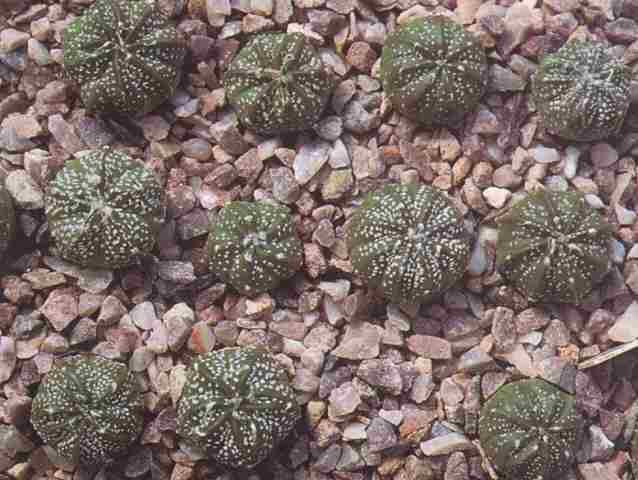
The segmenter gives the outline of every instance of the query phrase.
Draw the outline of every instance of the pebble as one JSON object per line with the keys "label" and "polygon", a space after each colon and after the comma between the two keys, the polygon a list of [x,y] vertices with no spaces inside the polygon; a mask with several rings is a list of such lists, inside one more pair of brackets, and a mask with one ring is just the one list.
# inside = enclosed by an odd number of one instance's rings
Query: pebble
{"label": "pebble", "polygon": [[341,421],[340,419],[356,411],[362,400],[361,399],[358,389],[350,382],[346,382],[334,389],[330,392],[328,411],[329,417],[334,421]]}
{"label": "pebble", "polygon": [[96,340],[97,336],[97,323],[89,318],[80,318],[78,322],[74,326],[71,332],[69,342],[71,346],[74,346],[82,344],[86,342],[92,342]]}
{"label": "pebble", "polygon": [[536,162],[546,164],[554,163],[560,161],[560,156],[559,152],[555,149],[542,146],[537,146],[528,150]]}
{"label": "pebble", "polygon": [[467,269],[469,274],[473,276],[480,276],[486,271],[488,259],[486,250],[482,241],[478,240],[475,241],[473,246],[469,264]]}
{"label": "pebble", "polygon": [[81,268],[58,257],[44,256],[44,263],[49,267],[70,277],[76,278],[78,287],[87,292],[96,294],[105,291],[113,280],[114,276],[113,271],[104,269],[95,269]]}
{"label": "pebble", "polygon": [[448,433],[425,441],[420,444],[420,448],[424,455],[429,456],[447,455],[454,452],[463,451],[474,450],[475,446],[465,435],[457,433]]}
{"label": "pebble", "polygon": [[367,433],[366,431],[367,425],[360,422],[349,422],[343,430],[343,440],[347,442],[350,441],[367,440]]}
{"label": "pebble", "polygon": [[142,346],[135,349],[129,361],[129,368],[134,372],[141,372],[147,369],[155,357],[155,353],[147,347]]}
{"label": "pebble", "polygon": [[74,154],[80,151],[86,150],[87,146],[79,137],[75,131],[74,127],[69,123],[60,114],[56,114],[49,117],[48,122],[48,129],[58,143],[70,154]]}
{"label": "pebble", "polygon": [[338,200],[351,190],[354,183],[354,178],[351,169],[341,169],[337,170],[333,170],[328,177],[322,187],[321,193],[324,200],[329,201]]}
{"label": "pebble", "polygon": [[355,41],[350,46],[347,52],[346,57],[347,62],[359,71],[367,73],[371,71],[372,67],[376,60],[377,56],[376,52],[372,49],[368,43],[360,41]]}
{"label": "pebble", "polygon": [[494,365],[494,361],[492,357],[481,348],[481,346],[475,346],[461,355],[457,365],[457,369],[459,372],[472,373],[479,373],[491,369]]}
{"label": "pebble", "polygon": [[623,206],[619,204],[615,204],[614,207],[615,214],[619,224],[625,226],[630,226],[634,224],[638,215],[635,211],[628,209]]}
{"label": "pebble", "polygon": [[158,273],[161,279],[181,284],[187,284],[195,280],[194,268],[192,263],[179,261],[170,260],[168,261],[162,261],[158,262]]}
{"label": "pebble", "polygon": [[201,321],[194,324],[188,341],[188,349],[196,353],[203,354],[212,351],[216,343],[216,338],[214,333],[210,326],[204,322]]}
{"label": "pebble", "polygon": [[370,385],[384,391],[396,396],[400,394],[403,388],[403,382],[400,370],[398,366],[388,360],[365,360],[360,365],[357,371],[357,377],[360,378]]}
{"label": "pebble", "polygon": [[8,191],[13,199],[20,208],[31,210],[40,209],[44,207],[44,194],[41,188],[25,170],[14,170],[7,175],[5,184]]}
{"label": "pebble", "polygon": [[634,301],[621,316],[617,318],[615,324],[608,330],[608,336],[610,340],[620,343],[625,343],[638,338],[638,323],[636,320],[638,317],[638,301]]}
{"label": "pebble", "polygon": [[154,306],[150,301],[146,301],[137,305],[131,310],[129,314],[134,324],[143,330],[150,330],[153,326],[157,319]]}
{"label": "pebble", "polygon": [[417,376],[413,383],[412,388],[410,392],[410,399],[414,401],[415,403],[420,404],[428,400],[432,393],[436,387],[431,374],[422,373]]}
{"label": "pebble", "polygon": [[435,360],[444,360],[452,358],[452,347],[450,342],[442,338],[426,335],[417,335],[419,334],[408,337],[407,342],[408,349],[414,353],[423,357]]}
{"label": "pebble", "polygon": [[343,120],[339,117],[334,115],[330,115],[323,118],[315,125],[314,129],[319,136],[325,140],[334,141],[338,139],[341,135],[343,131]]}
{"label": "pebble", "polygon": [[509,69],[502,67],[497,64],[493,64],[489,70],[489,88],[500,92],[515,91],[520,91],[524,89],[526,84],[525,80],[520,76]]}
{"label": "pebble", "polygon": [[272,192],[275,199],[284,204],[293,204],[299,197],[301,192],[299,184],[296,181],[292,170],[286,167],[280,167],[278,168],[273,168],[269,170],[273,186],[272,187]]}
{"label": "pebble", "polygon": [[0,51],[7,53],[11,52],[27,45],[30,35],[24,32],[11,28],[6,28],[0,31]]}
{"label": "pebble", "polygon": [[338,347],[331,353],[337,357],[352,360],[362,360],[375,358],[379,355],[381,338],[381,334],[379,328],[372,324],[367,322],[362,322],[358,324],[352,324],[347,327],[346,332]]}
{"label": "pebble", "polygon": [[29,58],[33,60],[37,64],[41,66],[45,66],[54,63],[54,61],[46,46],[41,42],[34,38],[28,39],[27,51]]}
{"label": "pebble", "polygon": [[16,365],[17,359],[15,342],[13,338],[5,336],[0,336],[0,384],[6,382],[11,376]]}
{"label": "pebble", "polygon": [[579,162],[579,158],[581,154],[580,150],[572,146],[568,146],[565,151],[565,164],[563,172],[566,178],[573,179],[576,175],[578,167]]}
{"label": "pebble", "polygon": [[483,196],[489,205],[494,208],[501,208],[505,205],[512,195],[512,193],[508,189],[495,187],[487,187],[483,192]]}
{"label": "pebble", "polygon": [[59,295],[58,291],[53,291],[47,298],[47,299],[40,309],[42,313],[49,321],[56,331],[60,332],[66,328],[78,315],[78,306],[77,299],[72,295],[63,293]]}
{"label": "pebble", "polygon": [[603,168],[608,167],[612,165],[618,161],[619,157],[618,152],[610,144],[606,143],[597,143],[591,147],[590,152],[590,158],[594,166],[598,168]]}
{"label": "pebble", "polygon": [[117,296],[109,295],[104,300],[101,307],[100,313],[97,319],[98,323],[103,326],[109,326],[113,325],[119,321],[121,317],[127,313],[127,310]]}
{"label": "pebble", "polygon": [[303,185],[309,182],[315,174],[317,174],[321,168],[328,160],[331,148],[330,143],[323,140],[315,140],[303,144],[295,157],[293,167],[295,178],[299,184]]}
{"label": "pebble", "polygon": [[606,461],[612,456],[615,446],[613,442],[607,437],[602,429],[597,425],[591,425],[589,428],[589,434],[591,446],[591,452],[590,461]]}
{"label": "pebble", "polygon": [[368,447],[370,452],[374,453],[383,451],[396,445],[398,440],[393,425],[380,417],[374,417],[367,429]]}

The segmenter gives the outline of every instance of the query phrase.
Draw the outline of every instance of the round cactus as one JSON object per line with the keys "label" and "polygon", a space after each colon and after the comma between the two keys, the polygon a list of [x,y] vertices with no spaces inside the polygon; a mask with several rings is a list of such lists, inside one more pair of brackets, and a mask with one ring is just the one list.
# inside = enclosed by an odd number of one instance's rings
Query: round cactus
{"label": "round cactus", "polygon": [[555,192],[542,190],[530,194],[512,207],[508,213],[499,219],[499,236],[497,244],[497,266],[502,276],[534,302],[549,301],[580,304],[584,299],[609,270],[608,242],[611,238],[612,228],[600,215],[587,204],[583,195],[578,192]]}
{"label": "round cactus", "polygon": [[462,217],[445,195],[434,188],[414,185],[389,185],[379,191],[371,193],[354,215],[349,229],[348,244],[352,264],[356,272],[374,289],[393,302],[425,303],[452,286],[463,274],[469,259],[470,249],[469,235],[464,228]]}
{"label": "round cactus", "polygon": [[319,119],[328,101],[335,84],[334,78],[321,60],[317,52],[302,33],[266,33],[255,36],[239,53],[228,68],[224,78],[224,85],[227,98],[236,110],[240,121],[246,127],[260,133],[268,135],[301,131],[311,128]]}
{"label": "round cactus", "polygon": [[271,355],[255,348],[229,348],[209,353],[196,359],[187,373],[185,386],[178,410],[178,433],[189,444],[206,452],[217,462],[232,468],[249,468],[263,461],[284,438],[288,436],[300,416],[299,407],[285,371]]}
{"label": "round cactus", "polygon": [[482,409],[479,424],[479,430],[481,446],[496,469],[505,479],[520,480],[547,480],[558,478],[574,461],[584,419],[577,410],[575,398],[542,379],[527,379],[508,384],[500,388],[486,403]]}
{"label": "round cactus", "polygon": [[50,184],[45,199],[45,209],[51,234],[56,241],[60,256],[82,266],[113,269],[131,264],[137,255],[150,252],[155,244],[155,240],[163,219],[164,212],[162,187],[153,173],[141,163],[124,154],[107,147],[66,162],[65,166]]}
{"label": "round cactus", "polygon": [[277,287],[280,282],[291,277],[301,266],[303,259],[303,248],[287,208],[262,202],[253,203],[236,201],[230,203],[221,210],[209,234],[208,243],[209,262],[211,271],[245,295],[252,296]]}
{"label": "round cactus", "polygon": [[94,355],[78,355],[64,360],[50,371],[41,384],[32,404],[31,422],[39,436],[67,461],[95,466],[111,461],[115,456],[126,452],[142,431],[144,406],[141,393],[132,374],[125,365]]}
{"label": "round cactus", "polygon": [[2,258],[8,249],[15,235],[16,226],[15,217],[15,213],[12,199],[5,186],[4,178],[0,178],[0,258]]}
{"label": "round cactus", "polygon": [[412,20],[388,36],[383,48],[381,62],[381,76],[385,92],[394,107],[402,114],[425,125],[445,125],[449,126],[457,124],[465,114],[475,108],[486,87],[487,81],[487,65],[485,53],[478,41],[460,25],[444,16],[434,16]]}
{"label": "round cactus", "polygon": [[621,127],[630,103],[630,93],[631,71],[622,61],[611,56],[601,44],[573,40],[561,48],[558,52],[546,56],[542,61],[532,81],[532,95],[545,127],[551,132],[565,139],[579,141],[593,141],[602,139],[617,132]]}
{"label": "round cactus", "polygon": [[169,20],[159,9],[155,1],[139,0],[97,0],[93,6],[65,30],[63,37],[64,54],[63,61],[66,74],[80,85],[81,99],[90,111],[109,113],[144,114],[156,108],[173,94],[178,84],[186,51],[185,41]]}

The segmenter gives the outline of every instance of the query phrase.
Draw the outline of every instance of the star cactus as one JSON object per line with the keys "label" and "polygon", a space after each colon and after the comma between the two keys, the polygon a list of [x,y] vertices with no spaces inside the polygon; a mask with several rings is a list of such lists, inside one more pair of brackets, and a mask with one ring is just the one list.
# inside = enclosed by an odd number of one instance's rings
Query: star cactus
{"label": "star cactus", "polygon": [[0,178],[0,258],[2,258],[8,249],[15,235],[16,226],[15,217],[15,213],[12,199],[6,188],[4,178]]}
{"label": "star cactus", "polygon": [[89,110],[103,113],[144,114],[156,108],[173,94],[178,84],[186,51],[186,44],[180,34],[161,11],[154,0],[97,0],[82,16],[74,21],[64,32],[63,39],[64,54],[63,61],[66,74],[79,84],[82,101]]}
{"label": "star cactus", "polygon": [[449,288],[460,279],[464,272],[469,259],[470,249],[469,235],[464,228],[462,217],[445,195],[434,188],[414,185],[390,185],[369,195],[354,215],[349,229],[348,244],[351,259],[355,272],[362,276],[368,285],[393,302],[421,303],[429,301]]}
{"label": "star cactus", "polygon": [[45,209],[51,234],[55,240],[59,256],[86,267],[114,269],[131,264],[138,255],[151,252],[164,216],[163,190],[155,175],[141,163],[120,152],[105,147],[68,161],[49,186],[45,199]]}
{"label": "star cactus", "polygon": [[186,376],[186,382],[178,410],[178,433],[189,444],[206,452],[217,462],[232,468],[249,468],[263,461],[291,431],[300,416],[299,407],[285,371],[277,361],[266,352],[252,348],[229,348],[209,353],[195,359]]}
{"label": "star cactus", "polygon": [[588,205],[580,191],[556,192],[541,190],[530,194],[524,199],[515,204],[499,221],[500,225],[497,246],[497,266],[503,277],[534,302],[550,301],[580,304],[599,281],[603,278],[610,268],[608,249],[612,228],[599,214]]}
{"label": "star cactus", "polygon": [[132,374],[125,365],[97,356],[87,354],[74,356],[62,361],[48,373],[39,387],[32,405],[31,421],[38,435],[62,457],[71,463],[95,466],[110,462],[116,456],[126,452],[142,431],[144,406],[141,393]]}
{"label": "star cactus", "polygon": [[310,129],[319,119],[328,101],[335,84],[335,79],[320,59],[319,54],[302,33],[264,33],[256,36],[240,51],[229,67],[224,78],[224,85],[227,98],[236,111],[240,121],[245,127],[266,135],[294,132]]}
{"label": "star cactus", "polygon": [[630,104],[630,93],[631,71],[621,60],[614,57],[600,44],[581,41],[571,41],[555,53],[545,56],[532,80],[532,95],[545,127],[551,132],[565,139],[577,141],[596,141],[618,132],[621,127]]}
{"label": "star cactus", "polygon": [[485,53],[478,41],[460,25],[445,16],[432,16],[412,20],[389,35],[383,47],[381,62],[381,76],[385,92],[394,107],[402,114],[425,125],[443,125],[452,126],[458,123],[464,115],[476,107],[487,85],[487,65]]}

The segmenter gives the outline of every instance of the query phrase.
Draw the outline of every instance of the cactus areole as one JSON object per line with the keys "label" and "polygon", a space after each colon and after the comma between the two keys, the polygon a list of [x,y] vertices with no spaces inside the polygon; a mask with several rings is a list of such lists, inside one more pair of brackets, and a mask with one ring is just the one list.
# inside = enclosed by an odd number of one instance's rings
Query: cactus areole
{"label": "cactus areole", "polygon": [[369,195],[354,215],[349,228],[348,243],[351,261],[355,270],[371,287],[393,302],[419,303],[428,301],[452,286],[464,273],[470,254],[469,236],[464,227],[461,215],[446,196],[438,190],[427,186],[407,185],[390,185]]}
{"label": "cactus areole", "polygon": [[14,238],[16,229],[15,214],[12,198],[6,188],[4,178],[0,178],[0,260],[4,256]]}
{"label": "cactus areole", "polygon": [[181,35],[161,11],[154,0],[98,0],[66,29],[63,35],[64,56],[63,61],[66,74],[79,84],[82,101],[89,110],[103,113],[144,114],[156,108],[174,93],[180,78],[182,65],[186,52],[186,44]]}

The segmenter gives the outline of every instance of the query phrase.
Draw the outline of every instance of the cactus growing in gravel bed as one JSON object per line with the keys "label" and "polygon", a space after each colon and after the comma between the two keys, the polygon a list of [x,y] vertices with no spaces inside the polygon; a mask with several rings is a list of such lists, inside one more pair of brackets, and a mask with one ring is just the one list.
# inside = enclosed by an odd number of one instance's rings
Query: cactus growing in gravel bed
{"label": "cactus growing in gravel bed", "polygon": [[527,379],[508,384],[500,388],[483,406],[479,423],[479,432],[481,445],[494,467],[505,479],[518,480],[547,480],[558,478],[575,460],[575,455],[583,424],[583,419],[577,409],[574,397],[545,381],[540,379]]}
{"label": "cactus growing in gravel bed", "polygon": [[94,5],[66,29],[63,36],[64,56],[63,61],[66,74],[80,85],[81,99],[89,110],[110,113],[143,114],[156,108],[174,93],[180,78],[182,65],[186,52],[186,44],[181,35],[162,12],[154,1],[138,0],[97,0]]}
{"label": "cactus growing in gravel bed", "polygon": [[39,387],[32,406],[31,421],[38,435],[67,461],[93,466],[109,462],[113,457],[126,452],[142,431],[144,406],[141,393],[132,374],[125,365],[94,355],[85,354],[64,359],[48,373]]}
{"label": "cactus growing in gravel bed", "polygon": [[500,226],[497,247],[497,265],[502,275],[533,302],[550,301],[580,304],[595,285],[603,278],[610,268],[608,245],[613,228],[604,221],[600,214],[590,207],[580,192],[555,192],[542,190],[530,194],[524,199],[515,204],[499,221]]}
{"label": "cactus growing in gravel bed", "polygon": [[187,373],[185,386],[178,410],[178,434],[185,438],[187,443],[206,452],[219,463],[234,468],[249,468],[263,461],[284,438],[288,436],[300,416],[299,407],[285,371],[271,355],[255,348],[229,348],[209,353],[196,359]]}
{"label": "cactus growing in gravel bed", "polygon": [[84,266],[98,268],[120,268],[133,262],[138,255],[150,252],[155,244],[155,240],[163,219],[164,211],[162,187],[153,173],[142,164],[123,153],[105,147],[66,162],[65,166],[50,184],[45,197],[45,209],[51,233],[56,242],[58,251],[61,257]]}
{"label": "cactus growing in gravel bed", "polygon": [[245,295],[252,296],[274,288],[282,281],[291,277],[300,267],[303,260],[303,246],[297,235],[288,208],[261,202],[254,203],[237,201],[229,203],[220,212],[210,232],[207,245],[211,271]]}
{"label": "cactus growing in gravel bed", "polygon": [[429,186],[405,185],[389,185],[379,191],[371,193],[355,213],[349,228],[348,243],[351,260],[356,273],[362,276],[368,285],[393,302],[419,303],[428,301],[453,285],[464,273],[470,254],[469,236],[464,228],[462,217],[444,194]]}
{"label": "cactus growing in gravel bed", "polygon": [[545,126],[549,131],[565,139],[579,141],[594,141],[602,139],[617,132],[621,127],[630,103],[630,93],[631,71],[622,61],[610,55],[602,45],[590,42],[572,41],[562,47],[559,51],[544,58],[533,78],[532,89],[533,98]]}
{"label": "cactus growing in gravel bed", "polygon": [[458,123],[466,113],[475,108],[487,85],[487,63],[484,51],[479,42],[459,24],[444,16],[434,16],[412,20],[388,36],[383,48],[381,63],[381,76],[384,90],[394,107],[405,116],[426,125],[453,125]]}
{"label": "cactus growing in gravel bed", "polygon": [[2,258],[9,247],[15,235],[16,224],[15,221],[15,213],[12,199],[5,186],[4,178],[0,178],[0,259]]}
{"label": "cactus growing in gravel bed", "polygon": [[311,128],[319,119],[329,99],[335,84],[335,79],[323,63],[317,52],[302,33],[264,33],[256,36],[240,51],[229,67],[224,78],[224,86],[229,103],[234,107],[241,122],[245,127],[266,135],[301,131]]}

